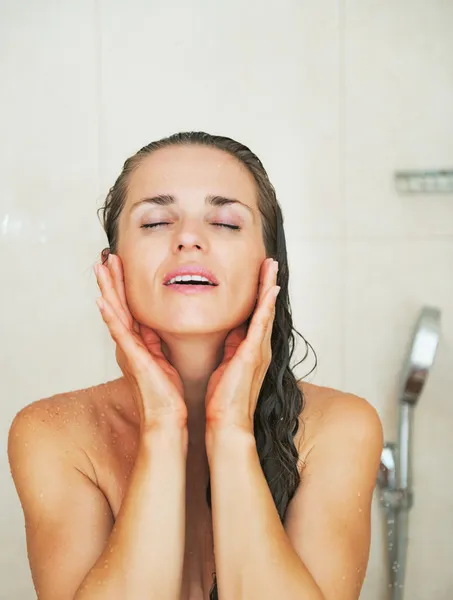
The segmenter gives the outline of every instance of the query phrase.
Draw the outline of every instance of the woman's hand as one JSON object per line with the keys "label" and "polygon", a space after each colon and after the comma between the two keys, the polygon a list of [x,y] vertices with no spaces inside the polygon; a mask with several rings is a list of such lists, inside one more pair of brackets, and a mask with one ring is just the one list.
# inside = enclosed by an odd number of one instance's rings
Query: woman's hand
{"label": "woman's hand", "polygon": [[247,332],[245,323],[230,332],[225,341],[224,357],[220,365],[213,373],[208,383],[205,401],[207,431],[215,429],[233,426],[253,434],[253,419],[260,390],[272,357],[271,338],[275,313],[275,300],[280,289],[276,284],[278,265],[273,259],[266,259],[262,265],[260,273],[260,282],[257,306]]}
{"label": "woman's hand", "polygon": [[166,359],[161,348],[161,339],[155,331],[138,323],[132,316],[127,305],[122,264],[119,256],[110,254],[106,265],[95,265],[94,269],[102,297],[96,301],[101,311],[102,316],[116,345],[116,360],[130,386],[140,418],[141,432],[157,427],[170,425],[184,428],[187,424],[187,407],[184,401],[184,393],[182,381],[177,371]]}

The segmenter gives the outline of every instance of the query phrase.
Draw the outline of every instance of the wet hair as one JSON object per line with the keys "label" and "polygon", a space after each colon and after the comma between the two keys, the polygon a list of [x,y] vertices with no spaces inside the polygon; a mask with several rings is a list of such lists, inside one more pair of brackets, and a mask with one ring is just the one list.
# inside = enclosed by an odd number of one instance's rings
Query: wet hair
{"label": "wet hair", "polygon": [[[277,283],[281,289],[276,301],[275,315],[271,340],[272,358],[262,385],[254,415],[254,430],[257,451],[262,469],[282,523],[288,506],[300,482],[298,450],[294,442],[304,404],[304,397],[292,369],[306,358],[310,344],[293,326],[288,290],[289,273],[282,212],[276,197],[276,193],[260,160],[248,147],[230,138],[201,132],[181,132],[150,143],[125,161],[122,171],[108,194],[104,204],[98,211],[103,211],[103,225],[110,246],[103,255],[106,260],[109,250],[116,254],[118,243],[118,220],[126,201],[130,179],[142,160],[157,150],[172,146],[206,146],[221,150],[233,156],[248,170],[255,180],[266,256],[277,260],[279,265]],[[301,361],[290,367],[290,362],[295,349],[294,331],[305,341],[307,351]],[[210,593],[210,600],[218,600],[218,590],[215,573],[213,573],[213,583]],[[211,484],[209,478],[206,493],[206,501],[211,511]]]}

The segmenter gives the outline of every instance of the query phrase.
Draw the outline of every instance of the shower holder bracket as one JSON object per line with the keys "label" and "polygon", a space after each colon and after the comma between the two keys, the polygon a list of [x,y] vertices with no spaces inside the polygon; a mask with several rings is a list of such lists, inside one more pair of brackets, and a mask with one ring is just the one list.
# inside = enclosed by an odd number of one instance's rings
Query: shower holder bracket
{"label": "shower holder bracket", "polygon": [[413,507],[413,495],[412,491],[405,489],[389,489],[384,488],[381,491],[380,499],[381,505],[387,508],[401,509],[408,510]]}

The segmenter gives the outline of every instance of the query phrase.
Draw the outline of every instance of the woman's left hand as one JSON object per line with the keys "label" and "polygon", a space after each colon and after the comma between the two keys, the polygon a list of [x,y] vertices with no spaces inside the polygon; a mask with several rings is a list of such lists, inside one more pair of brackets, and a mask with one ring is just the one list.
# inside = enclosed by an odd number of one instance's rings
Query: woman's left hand
{"label": "woman's left hand", "polygon": [[276,286],[278,263],[272,259],[267,259],[262,263],[257,304],[248,331],[244,323],[230,332],[226,339],[223,359],[218,368],[214,371],[209,380],[205,400],[207,432],[221,428],[235,427],[253,434],[254,430],[253,419],[261,387],[272,358],[271,337],[275,313],[275,301],[280,288]]}

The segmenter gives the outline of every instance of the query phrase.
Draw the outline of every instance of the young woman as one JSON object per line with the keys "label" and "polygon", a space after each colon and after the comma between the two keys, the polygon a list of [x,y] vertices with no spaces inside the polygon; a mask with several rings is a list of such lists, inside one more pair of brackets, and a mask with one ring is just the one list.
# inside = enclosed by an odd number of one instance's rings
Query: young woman
{"label": "young woman", "polygon": [[247,147],[229,138],[191,131],[153,142],[127,160],[102,209],[104,226],[109,244],[95,270],[101,296],[97,305],[116,345],[116,358],[124,376],[114,381],[36,401],[19,412],[10,428],[8,450],[12,475],[24,512],[29,562],[39,600],[277,600],[356,600],[359,596],[369,556],[371,503],[383,442],[381,423],[375,409],[361,397],[296,380],[289,364],[295,346],[288,290],[289,275],[282,213],[262,163]]}

